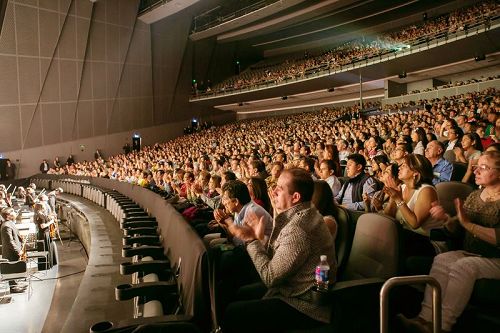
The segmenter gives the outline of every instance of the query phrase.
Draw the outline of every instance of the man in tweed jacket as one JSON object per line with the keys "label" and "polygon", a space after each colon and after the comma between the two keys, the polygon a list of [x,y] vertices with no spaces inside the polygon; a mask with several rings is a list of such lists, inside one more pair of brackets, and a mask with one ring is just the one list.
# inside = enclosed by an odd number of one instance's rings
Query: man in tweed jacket
{"label": "man in tweed jacket", "polygon": [[312,178],[306,171],[296,168],[285,170],[279,178],[273,194],[273,203],[277,213],[269,240],[264,244],[264,223],[256,218],[245,221],[252,227],[253,233],[243,236],[247,244],[247,250],[261,278],[268,290],[262,299],[236,302],[230,304],[224,316],[223,332],[260,332],[269,331],[276,332],[286,329],[314,327],[330,321],[330,307],[315,304],[311,299],[311,291],[315,282],[315,268],[320,260],[320,255],[327,254],[330,267],[330,279],[334,278],[336,270],[334,241],[322,217],[310,202],[314,186]]}

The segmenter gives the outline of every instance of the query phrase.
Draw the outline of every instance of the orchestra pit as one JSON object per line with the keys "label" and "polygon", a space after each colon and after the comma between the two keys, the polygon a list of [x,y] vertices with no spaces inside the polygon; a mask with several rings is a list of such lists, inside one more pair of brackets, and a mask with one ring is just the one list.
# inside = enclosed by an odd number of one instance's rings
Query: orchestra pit
{"label": "orchestra pit", "polygon": [[0,9],[0,332],[18,333],[141,333],[233,333],[258,332],[363,333],[500,332],[500,6],[497,0],[388,0],[1,0]]}

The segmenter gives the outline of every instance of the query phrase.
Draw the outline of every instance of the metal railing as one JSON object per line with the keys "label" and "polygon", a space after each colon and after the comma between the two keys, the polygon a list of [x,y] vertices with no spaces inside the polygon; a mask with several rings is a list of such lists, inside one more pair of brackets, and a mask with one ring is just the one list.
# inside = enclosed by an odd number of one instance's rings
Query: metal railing
{"label": "metal railing", "polygon": [[388,321],[389,293],[392,288],[397,286],[427,283],[432,289],[432,313],[433,333],[441,333],[441,287],[436,279],[427,275],[416,275],[414,276],[394,277],[387,280],[382,287],[380,291],[380,333],[388,333]]}

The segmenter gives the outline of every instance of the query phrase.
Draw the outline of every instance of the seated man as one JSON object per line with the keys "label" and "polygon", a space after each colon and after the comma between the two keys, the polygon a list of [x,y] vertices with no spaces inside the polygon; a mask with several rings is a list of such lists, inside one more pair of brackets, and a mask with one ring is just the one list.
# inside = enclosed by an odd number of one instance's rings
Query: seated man
{"label": "seated man", "polygon": [[434,186],[435,185],[440,182],[450,181],[452,174],[453,170],[453,166],[450,162],[443,158],[443,155],[445,151],[445,148],[444,144],[436,140],[433,140],[427,144],[425,151],[425,156],[431,163],[433,167],[433,171],[434,177],[432,181]]}
{"label": "seated man", "polygon": [[329,322],[331,310],[328,306],[319,306],[311,301],[312,289],[315,284],[315,268],[319,261],[321,255],[327,254],[330,267],[330,280],[335,276],[334,241],[322,217],[310,202],[314,189],[314,183],[309,173],[302,169],[294,168],[284,170],[279,178],[273,194],[274,206],[278,214],[275,219],[271,238],[265,243],[265,219],[249,215],[247,223],[251,228],[239,236],[246,241],[248,253],[260,277],[268,289],[262,299],[258,299],[234,302],[229,305],[225,313],[222,325],[224,332],[273,332],[299,328],[311,328]]}
{"label": "seated man", "polygon": [[366,164],[366,159],[360,154],[352,154],[348,156],[346,168],[346,173],[350,180],[344,183],[339,193],[335,198],[337,203],[348,209],[355,210],[365,210],[365,205],[363,201],[363,195],[370,197],[378,190],[378,185],[372,177],[364,171]]}
{"label": "seated man", "polygon": [[[243,240],[236,235],[247,233],[249,227],[244,223],[249,215],[262,219],[264,226],[264,237],[269,237],[272,230],[272,218],[266,210],[251,200],[250,194],[246,184],[235,179],[224,184],[222,188],[222,203],[226,210],[218,209],[214,210],[214,217],[227,231],[228,240],[230,244],[222,244],[224,239],[213,239],[210,244],[211,248],[210,253],[214,267],[216,271],[218,284],[216,289],[219,308],[222,310],[225,306],[234,296],[239,287],[243,285],[258,281],[258,276],[246,251]],[[204,237],[207,240],[214,237],[212,233]]]}
{"label": "seated man", "polygon": [[[23,254],[23,242],[18,230],[15,226],[15,222],[17,215],[13,208],[4,208],[2,211],[2,217],[4,218],[4,222],[2,224],[0,234],[1,232],[2,250],[2,258],[6,259],[10,261],[19,261]],[[26,286],[19,286],[15,280],[9,281],[10,289],[11,293],[19,293],[25,291]]]}

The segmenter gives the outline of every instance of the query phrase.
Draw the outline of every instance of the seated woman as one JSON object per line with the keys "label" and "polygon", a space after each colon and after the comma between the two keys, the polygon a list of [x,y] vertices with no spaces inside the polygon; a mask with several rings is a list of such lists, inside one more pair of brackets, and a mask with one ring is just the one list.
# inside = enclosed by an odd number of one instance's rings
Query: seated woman
{"label": "seated woman", "polygon": [[398,177],[403,183],[400,187],[396,182],[389,180],[387,186],[384,187],[384,191],[390,198],[388,203],[384,211],[387,215],[395,217],[404,227],[404,231],[402,235],[404,239],[404,253],[403,257],[416,256],[435,256],[435,251],[429,239],[430,229],[440,227],[441,223],[434,220],[430,215],[431,204],[438,200],[436,190],[432,184],[433,172],[432,166],[428,159],[421,155],[415,154],[411,154],[404,157],[404,162],[400,165]]}
{"label": "seated woman", "polygon": [[[455,202],[457,213],[457,217],[449,217],[441,206],[437,205],[431,209],[432,216],[445,222],[444,226],[451,232],[465,230],[465,237],[462,250],[445,252],[435,257],[430,273],[441,285],[442,293],[442,331],[450,331],[463,311],[469,300],[476,280],[484,278],[495,279],[500,279],[500,152],[494,151],[487,151],[479,159],[478,165],[475,170],[476,183],[483,188],[470,194],[463,204],[458,198]],[[417,318],[411,319],[401,318],[404,326],[411,332],[432,332],[430,321],[432,317],[431,305],[432,295],[431,289],[427,287],[422,305],[422,309]]]}
{"label": "seated woman", "polygon": [[389,160],[387,156],[383,154],[382,155],[378,155],[373,157],[371,160],[371,164],[370,164],[374,178],[379,181],[382,181],[382,174],[385,169],[389,164]]}
{"label": "seated woman", "polygon": [[469,161],[474,159],[478,159],[483,149],[480,137],[475,133],[468,133],[463,136],[461,142],[461,147],[456,147],[453,149],[455,153],[456,158],[456,162],[464,163],[468,163]]}
{"label": "seated woman", "polygon": [[[365,212],[382,212],[389,201],[390,197],[383,191],[383,189],[376,192],[371,196],[363,194],[363,200],[365,203]],[[392,184],[396,184],[396,186],[400,186],[401,182],[398,177],[399,169],[399,165],[396,163],[392,163],[387,166],[381,174],[381,178],[380,179],[385,186],[389,186]]]}
{"label": "seated woman", "polygon": [[314,190],[313,195],[311,201],[322,216],[334,240],[335,240],[337,232],[337,223],[334,217],[336,207],[331,189],[327,182],[322,180],[314,180]]}
{"label": "seated woman", "polygon": [[272,214],[272,208],[271,201],[269,197],[268,192],[267,185],[265,180],[259,177],[251,177],[247,183],[247,187],[249,191],[251,199],[257,204],[264,208],[268,213]]}
{"label": "seated woman", "polygon": [[[478,160],[480,156],[478,156],[477,159],[469,159],[468,163],[468,167],[466,172],[463,178],[462,177],[462,182],[467,183],[475,183],[474,180],[474,168],[477,164]],[[485,149],[485,151],[500,151],[500,143],[494,143],[496,144],[492,144]]]}
{"label": "seated woman", "polygon": [[411,137],[412,141],[414,144],[413,153],[415,154],[424,155],[424,151],[426,146],[427,146],[428,141],[425,130],[421,127],[418,127],[411,132]]}

